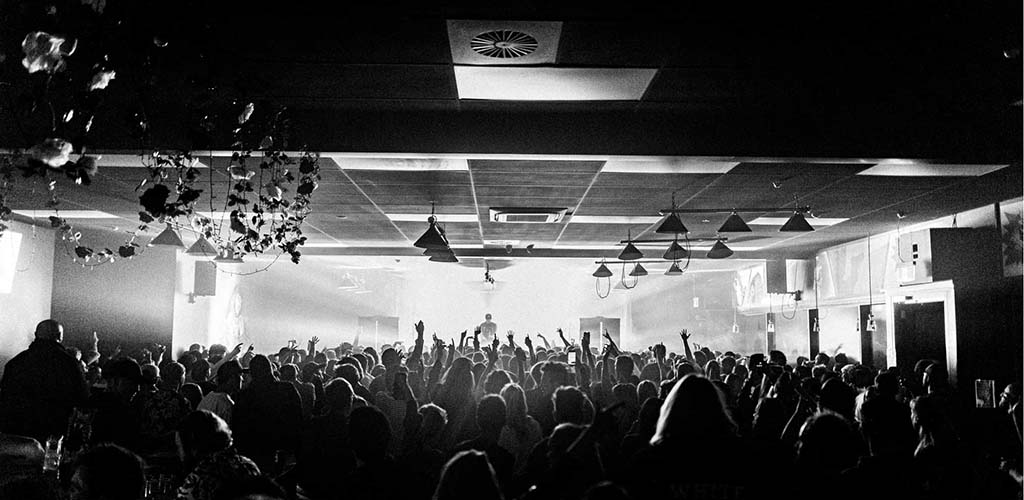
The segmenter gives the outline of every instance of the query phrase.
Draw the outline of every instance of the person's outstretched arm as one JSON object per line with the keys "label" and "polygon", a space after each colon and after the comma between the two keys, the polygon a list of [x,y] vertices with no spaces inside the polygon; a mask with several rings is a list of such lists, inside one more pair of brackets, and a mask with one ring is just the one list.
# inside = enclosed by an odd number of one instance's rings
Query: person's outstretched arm
{"label": "person's outstretched arm", "polygon": [[691,335],[687,333],[687,329],[682,329],[679,334],[682,340],[684,346],[685,354],[686,359],[691,362],[694,362],[694,358],[688,341]]}
{"label": "person's outstretched arm", "polygon": [[602,356],[602,368],[601,373],[602,387],[605,391],[609,391],[612,386],[612,368],[610,367],[611,361],[612,345],[610,344],[605,346]]}
{"label": "person's outstretched arm", "polygon": [[210,372],[210,380],[216,380],[216,375],[218,370],[223,364],[236,358],[240,354],[243,343],[238,343],[231,351],[225,354],[225,356],[211,367]]}
{"label": "person's outstretched arm", "polygon": [[451,366],[458,353],[455,348],[455,344],[454,339],[451,339],[451,343],[448,350],[448,355],[446,361],[445,367],[447,368]]}
{"label": "person's outstretched arm", "polygon": [[422,356],[424,340],[423,336],[424,334],[424,325],[421,319],[418,323],[414,324],[414,328],[416,332],[416,339],[414,344],[414,348],[409,359],[418,359],[422,361]]}
{"label": "person's outstretched arm", "polygon": [[460,334],[460,339],[458,349],[458,351],[464,355],[465,353],[465,347],[467,335],[467,330],[463,330]]}
{"label": "person's outstretched arm", "polygon": [[473,352],[479,352],[480,348],[479,336],[481,332],[480,326],[476,326],[474,330],[473,335]]}
{"label": "person's outstretched arm", "polygon": [[527,334],[524,338],[524,343],[528,350],[530,361],[531,366],[537,363],[537,358],[533,346],[533,342]]}
{"label": "person's outstretched arm", "polygon": [[665,365],[666,347],[662,342],[653,346],[654,357],[658,368],[658,380],[659,384],[664,379],[665,373]]}
{"label": "person's outstretched arm", "polygon": [[566,338],[562,329],[558,327],[557,332],[567,351],[571,346],[570,342],[566,339]]}
{"label": "person's outstretched arm", "polygon": [[89,349],[82,353],[82,360],[87,366],[96,362],[100,359],[100,355],[98,347],[98,342],[99,340],[97,332],[94,331],[92,335],[92,340]]}
{"label": "person's outstretched arm", "polygon": [[610,351],[611,356],[618,356],[621,352],[618,347],[610,336],[610,335],[606,329],[603,334],[603,335],[608,344]]}
{"label": "person's outstretched arm", "polygon": [[537,337],[541,339],[543,342],[546,350],[550,351],[551,347],[547,339],[541,333],[537,333]]}
{"label": "person's outstretched arm", "polygon": [[584,362],[592,372],[596,363],[590,350],[590,331],[586,331],[581,334],[580,345]]}

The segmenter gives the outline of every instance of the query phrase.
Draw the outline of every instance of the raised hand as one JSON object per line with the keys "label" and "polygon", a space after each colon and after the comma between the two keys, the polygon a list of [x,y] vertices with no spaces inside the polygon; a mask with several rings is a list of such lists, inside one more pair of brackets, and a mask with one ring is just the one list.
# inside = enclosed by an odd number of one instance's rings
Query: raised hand
{"label": "raised hand", "polygon": [[580,344],[584,351],[589,351],[590,339],[590,331],[584,331],[581,336]]}
{"label": "raised hand", "polygon": [[515,346],[514,339],[514,333],[512,330],[508,330],[507,336],[508,342],[510,346]]}
{"label": "raised hand", "polygon": [[315,336],[313,336],[310,340],[309,342],[310,344],[315,346],[320,340],[319,337]]}
{"label": "raised hand", "polygon": [[529,335],[526,335],[523,341],[527,348],[532,348],[533,343]]}
{"label": "raised hand", "polygon": [[496,335],[495,337],[492,341],[492,349],[493,351],[497,351],[497,350],[500,345],[500,343]]}
{"label": "raised hand", "polygon": [[460,334],[460,339],[463,340],[467,337],[467,330],[463,330]]}
{"label": "raised hand", "polygon": [[687,341],[690,337],[691,335],[687,333],[687,329],[682,329],[679,333],[679,334],[682,339],[682,340]]}
{"label": "raised hand", "polygon": [[254,345],[252,344],[250,344],[247,350],[247,353],[250,353],[254,351]]}
{"label": "raised hand", "polygon": [[425,329],[424,324],[422,320],[421,320],[414,324],[414,327],[418,338],[422,339],[424,332]]}
{"label": "raised hand", "polygon": [[235,356],[239,354],[243,345],[243,343],[239,343],[232,349],[231,354],[233,356]]}

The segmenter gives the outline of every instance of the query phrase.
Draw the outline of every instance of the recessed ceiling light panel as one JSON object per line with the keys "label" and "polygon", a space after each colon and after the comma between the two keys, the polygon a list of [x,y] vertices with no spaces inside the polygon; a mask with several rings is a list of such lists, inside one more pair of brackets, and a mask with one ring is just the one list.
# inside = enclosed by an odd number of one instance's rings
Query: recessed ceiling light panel
{"label": "recessed ceiling light panel", "polygon": [[464,66],[456,65],[454,69],[459,99],[535,101],[637,101],[641,99],[657,71],[653,68],[587,68],[506,66],[500,67]]}

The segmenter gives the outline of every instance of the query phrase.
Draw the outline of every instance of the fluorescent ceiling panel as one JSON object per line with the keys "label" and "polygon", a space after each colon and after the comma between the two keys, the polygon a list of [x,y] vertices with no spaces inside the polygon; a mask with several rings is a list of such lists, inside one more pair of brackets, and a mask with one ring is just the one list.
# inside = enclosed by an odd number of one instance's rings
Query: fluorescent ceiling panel
{"label": "fluorescent ceiling panel", "polygon": [[664,174],[725,174],[740,163],[736,162],[720,162],[696,159],[679,158],[673,159],[636,161],[622,160],[611,160],[607,161],[600,172],[604,173]]}
{"label": "fluorescent ceiling panel", "polygon": [[[478,216],[475,214],[433,214],[438,222],[463,223],[478,222]],[[426,223],[429,216],[427,213],[421,213],[417,214],[384,214],[391,220],[397,222],[421,222]]]}
{"label": "fluorescent ceiling panel", "polygon": [[576,216],[575,215],[570,218],[569,223],[611,224],[652,224],[660,221],[662,217],[658,216],[588,216],[584,215]]}
{"label": "fluorescent ceiling panel", "polygon": [[55,212],[52,210],[13,210],[13,213],[28,217],[36,218],[43,217],[48,217],[52,215],[58,215],[63,218],[68,219],[111,219],[120,218],[119,216],[105,212],[92,210],[62,210]]}
{"label": "fluorescent ceiling panel", "polygon": [[368,170],[391,171],[468,171],[468,163],[466,159],[414,158],[368,158],[335,156],[329,156],[342,170]]}
{"label": "fluorescent ceiling panel", "polygon": [[904,160],[885,161],[858,173],[857,175],[876,176],[901,176],[914,177],[918,176],[937,177],[978,177],[1006,167],[1008,165],[962,164],[936,164],[916,163]]}
{"label": "fluorescent ceiling panel", "polygon": [[582,68],[534,67],[454,66],[454,70],[460,99],[536,101],[633,101],[641,99],[657,70],[642,68]]}
{"label": "fluorescent ceiling panel", "polygon": [[[780,226],[786,223],[789,219],[789,217],[760,217],[746,223],[749,225],[776,225]],[[847,218],[822,218],[806,217],[807,222],[812,226],[829,226],[841,223],[849,219]]]}

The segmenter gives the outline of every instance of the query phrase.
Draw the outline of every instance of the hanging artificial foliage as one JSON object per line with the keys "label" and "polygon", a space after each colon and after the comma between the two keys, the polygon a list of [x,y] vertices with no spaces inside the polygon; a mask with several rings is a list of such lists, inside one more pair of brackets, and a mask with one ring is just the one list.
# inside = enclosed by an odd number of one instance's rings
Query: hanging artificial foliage
{"label": "hanging artificial foliage", "polygon": [[[140,255],[145,247],[135,240],[155,223],[194,232],[222,250],[229,249],[237,256],[266,254],[277,250],[298,264],[305,239],[301,228],[311,209],[311,197],[320,180],[318,155],[310,152],[286,154],[289,125],[282,112],[264,113],[252,102],[241,106],[239,96],[217,85],[189,80],[200,91],[184,96],[191,112],[201,113],[188,119],[205,138],[192,137],[192,147],[208,148],[215,138],[231,133],[233,152],[225,174],[205,169],[196,155],[187,151],[168,153],[152,143],[154,125],[146,111],[147,93],[166,83],[160,80],[179,71],[172,61],[169,72],[161,76],[153,61],[175,59],[167,55],[169,38],[159,25],[146,23],[145,18],[131,18],[131,9],[105,10],[106,2],[85,0],[26,7],[29,30],[21,41],[21,73],[11,75],[15,80],[1,82],[24,146],[0,153],[0,238],[13,216],[14,197],[20,203],[37,192],[39,179],[46,188],[45,206],[54,212],[49,221],[72,258],[91,266]],[[99,113],[106,92],[122,83],[118,99],[129,95],[128,129],[138,141],[148,175],[135,189],[141,208],[138,225],[127,233],[126,241],[116,249],[91,247],[80,232],[59,213],[62,202],[58,192],[63,182],[85,188],[98,175],[98,156],[86,154],[97,116],[112,116]],[[228,120],[221,120],[205,106],[213,102],[230,102],[234,110]],[[209,214],[199,214],[196,206],[204,196],[209,202]],[[184,39],[181,47],[191,47]]]}

